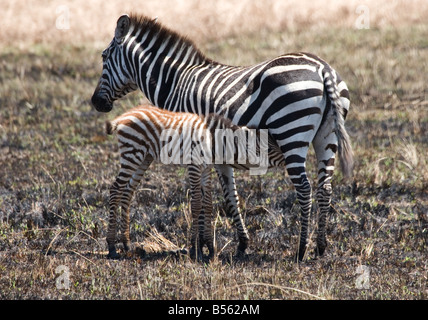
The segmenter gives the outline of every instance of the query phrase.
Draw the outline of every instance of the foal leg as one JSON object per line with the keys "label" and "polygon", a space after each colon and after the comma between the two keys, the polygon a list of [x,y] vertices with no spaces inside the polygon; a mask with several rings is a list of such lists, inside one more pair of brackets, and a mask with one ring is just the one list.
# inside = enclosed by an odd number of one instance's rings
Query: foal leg
{"label": "foal leg", "polygon": [[127,185],[132,174],[132,171],[122,165],[120,171],[115,181],[110,189],[109,206],[109,221],[107,233],[108,254],[107,257],[113,259],[117,259],[121,257],[116,251],[116,245],[117,223],[117,214],[121,203],[124,196],[124,191]]}
{"label": "foal leg", "polygon": [[107,258],[117,259],[121,257],[116,251],[117,216],[118,207],[122,207],[122,211],[120,227],[122,232],[121,240],[124,244],[124,249],[128,251],[130,242],[129,239],[129,205],[133,192],[130,192],[129,187],[135,189],[139,181],[138,177],[141,177],[142,173],[146,170],[152,161],[152,158],[144,160],[141,169],[139,164],[134,167],[127,164],[122,163],[118,176],[110,189],[109,208],[109,222],[107,234],[107,243],[109,252]]}
{"label": "foal leg", "polygon": [[203,170],[202,175],[202,183],[201,181],[202,189],[202,197],[203,195],[202,203],[203,211],[201,211],[201,215],[203,214],[203,238],[201,242],[200,240],[201,247],[205,244],[207,245],[209,252],[208,258],[211,259],[214,255],[214,228],[213,213],[212,194],[211,167],[208,167]]}
{"label": "foal leg", "polygon": [[202,258],[202,250],[201,245],[198,240],[199,240],[199,231],[200,227],[203,228],[203,222],[199,218],[201,213],[202,207],[202,195],[201,184],[202,166],[190,164],[188,167],[188,171],[190,184],[191,198],[191,210],[192,216],[191,237],[191,241],[190,257],[193,259],[198,259]]}
{"label": "foal leg", "polygon": [[237,255],[239,256],[244,255],[249,242],[249,237],[248,232],[239,209],[239,202],[233,172],[233,168],[229,166],[225,165],[216,165],[215,168],[219,178],[222,188],[226,203],[226,207],[227,211],[231,213],[234,224],[237,228],[239,243],[237,250]]}
{"label": "foal leg", "polygon": [[122,195],[121,186],[124,182],[126,183],[123,179],[123,174],[119,173],[119,174],[116,180],[113,184],[110,189],[109,206],[109,214],[107,235],[108,253],[107,257],[113,259],[117,259],[120,257],[117,253],[115,244],[116,242],[116,235],[117,229],[116,231],[117,219],[117,212]]}
{"label": "foal leg", "polygon": [[134,193],[140,182],[144,174],[152,162],[153,160],[151,157],[147,156],[141,164],[139,168],[134,172],[125,189],[123,193],[121,204],[121,222],[120,226],[121,234],[121,242],[123,243],[124,251],[129,251],[131,246],[130,235],[130,206]]}

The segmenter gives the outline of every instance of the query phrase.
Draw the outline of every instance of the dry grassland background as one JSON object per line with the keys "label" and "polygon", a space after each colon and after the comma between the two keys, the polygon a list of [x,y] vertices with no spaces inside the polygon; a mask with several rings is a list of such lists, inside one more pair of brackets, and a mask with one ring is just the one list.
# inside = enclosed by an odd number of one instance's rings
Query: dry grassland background
{"label": "dry grassland background", "polygon": [[[428,192],[428,0],[393,1],[234,0],[203,1],[193,0],[95,1],[10,1],[0,0],[1,15],[0,24],[0,299],[372,299],[428,299]],[[137,192],[131,211],[131,239],[149,252],[145,257],[135,254],[123,260],[106,260],[106,235],[109,187],[118,171],[118,154],[115,140],[103,133],[105,121],[145,100],[139,91],[117,102],[110,114],[98,114],[89,103],[101,72],[101,51],[111,41],[118,16],[132,11],[158,18],[160,22],[192,39],[209,58],[235,65],[249,65],[287,52],[306,51],[320,55],[340,73],[350,87],[351,107],[346,123],[356,155],[356,164],[352,181],[344,181],[338,169],[333,181],[334,198],[328,224],[328,245],[326,257],[314,259],[314,243],[310,241],[307,259],[298,265],[293,260],[299,234],[298,209],[293,187],[283,170],[274,169],[262,176],[251,177],[245,172],[236,172],[238,191],[251,239],[247,259],[233,259],[237,241],[235,229],[224,212],[222,195],[216,179],[214,192],[218,254],[210,264],[197,263],[168,251],[187,246],[189,227],[189,186],[184,168],[154,165]],[[316,166],[312,151],[307,166],[312,182],[316,177]],[[314,236],[317,208],[315,203],[311,219],[311,240]]]}
{"label": "dry grassland background", "polygon": [[[396,0],[392,1],[380,0],[366,2],[358,0],[343,1],[339,0],[316,1],[310,0],[291,1],[269,0],[264,1],[248,0],[224,0],[214,1],[184,0],[106,1],[100,0],[86,1],[82,0],[46,1],[37,0],[5,1],[0,1],[2,10],[1,31],[0,39],[2,44],[20,45],[43,42],[54,45],[59,42],[68,44],[93,43],[104,45],[112,36],[116,21],[121,14],[135,11],[153,17],[158,17],[159,21],[199,42],[244,33],[257,32],[265,28],[279,31],[336,27],[353,28],[360,13],[359,6],[365,6],[370,10],[370,28],[387,27],[396,27],[418,23],[426,23],[428,16],[428,2],[423,0]],[[68,9],[70,30],[56,30],[57,20],[64,14],[64,8]]]}

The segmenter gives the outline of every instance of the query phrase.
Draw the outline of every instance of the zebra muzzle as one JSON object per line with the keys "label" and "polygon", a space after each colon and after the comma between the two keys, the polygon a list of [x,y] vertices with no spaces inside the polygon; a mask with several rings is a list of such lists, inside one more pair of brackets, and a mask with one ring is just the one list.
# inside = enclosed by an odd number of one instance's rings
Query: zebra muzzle
{"label": "zebra muzzle", "polygon": [[92,104],[98,112],[108,112],[112,110],[113,104],[106,99],[107,98],[102,97],[96,93],[95,92],[91,99],[91,102]]}

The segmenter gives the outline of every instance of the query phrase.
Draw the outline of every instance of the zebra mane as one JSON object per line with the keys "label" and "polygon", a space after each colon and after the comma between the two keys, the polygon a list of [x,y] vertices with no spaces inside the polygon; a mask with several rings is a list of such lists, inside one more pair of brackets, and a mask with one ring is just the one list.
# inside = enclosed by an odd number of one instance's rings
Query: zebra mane
{"label": "zebra mane", "polygon": [[156,36],[159,40],[159,46],[167,40],[169,40],[168,48],[174,46],[178,41],[179,45],[178,48],[192,48],[197,55],[200,60],[210,62],[213,60],[207,58],[198,48],[193,41],[177,32],[172,30],[158,22],[157,18],[153,19],[144,15],[133,13],[131,13],[129,17],[130,17],[130,24],[133,28],[132,34],[139,30],[149,30],[153,37]]}
{"label": "zebra mane", "polygon": [[234,131],[240,128],[240,127],[234,124],[230,119],[226,118],[222,115],[214,113],[209,113],[206,117],[200,116],[205,119],[205,121],[209,126],[213,134],[215,129],[231,129]]}

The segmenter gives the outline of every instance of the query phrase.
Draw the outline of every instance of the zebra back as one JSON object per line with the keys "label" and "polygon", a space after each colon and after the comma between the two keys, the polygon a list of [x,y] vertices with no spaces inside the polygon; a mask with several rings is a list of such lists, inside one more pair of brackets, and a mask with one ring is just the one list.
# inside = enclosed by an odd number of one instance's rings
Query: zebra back
{"label": "zebra back", "polygon": [[[117,132],[119,136],[119,143],[126,146],[129,152],[141,152],[144,158],[148,153],[152,156],[154,160],[168,164],[172,161],[178,161],[173,164],[189,164],[194,162],[180,162],[187,151],[193,152],[192,147],[201,142],[207,149],[206,145],[210,146],[210,135],[203,120],[196,114],[180,112],[173,112],[155,107],[150,105],[143,105],[136,107],[112,120],[106,122],[106,134],[112,134]],[[166,160],[165,155],[172,153],[172,159]],[[134,150],[129,150],[131,145]]]}

